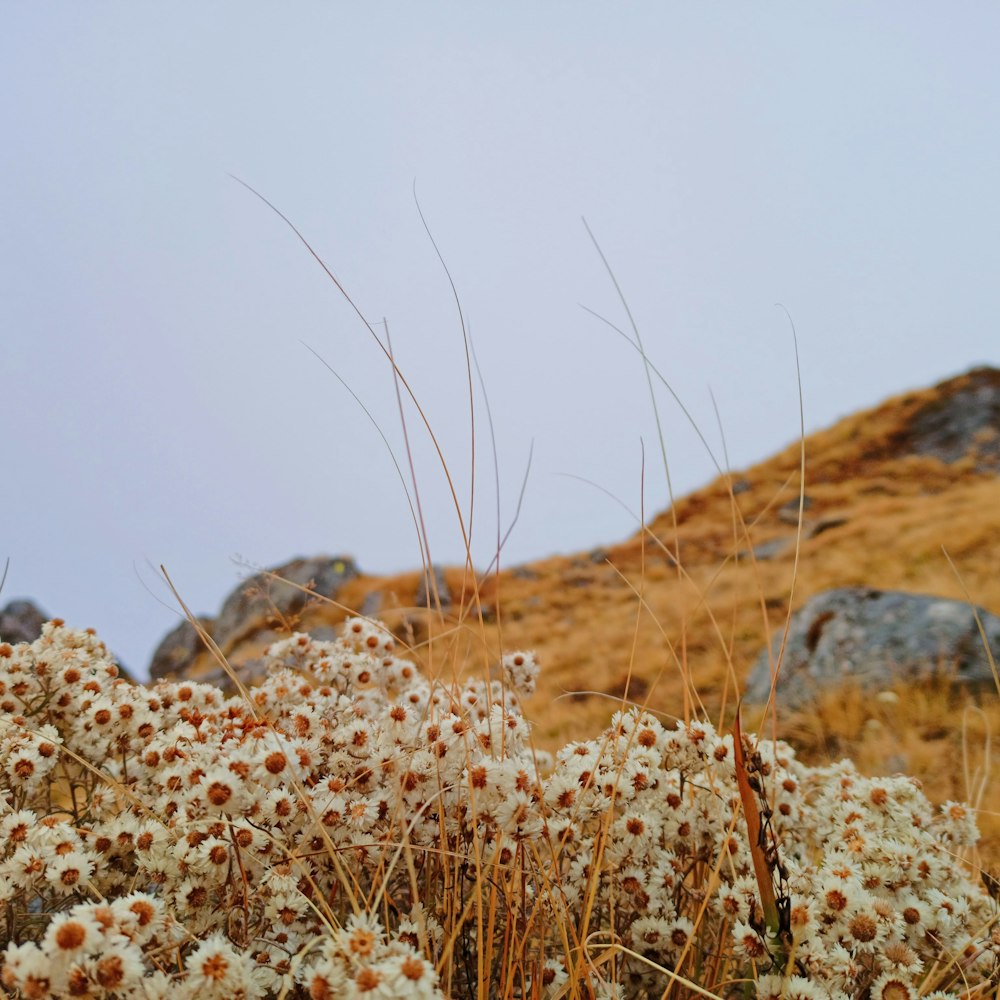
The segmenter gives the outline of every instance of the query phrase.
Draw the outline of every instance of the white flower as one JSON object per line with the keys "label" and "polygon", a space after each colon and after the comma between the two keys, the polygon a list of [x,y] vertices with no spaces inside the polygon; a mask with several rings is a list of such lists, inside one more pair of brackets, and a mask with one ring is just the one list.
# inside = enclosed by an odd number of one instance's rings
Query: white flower
{"label": "white flower", "polygon": [[800,976],[783,977],[775,974],[768,974],[758,978],[756,985],[756,993],[758,1000],[829,1000],[830,994],[818,984],[812,983],[804,977]]}
{"label": "white flower", "polygon": [[53,971],[57,974],[59,970],[53,970],[51,958],[34,943],[12,944],[8,945],[0,963],[3,985],[13,989],[20,989],[24,997],[48,998],[53,995],[52,982]]}
{"label": "white flower", "polygon": [[674,949],[670,938],[673,927],[673,921],[663,917],[652,917],[646,916],[635,919],[630,926],[628,931],[632,948],[642,953],[657,952],[668,953]]}
{"label": "white flower", "polygon": [[40,851],[33,846],[23,845],[14,852],[11,858],[4,863],[0,872],[16,886],[21,889],[26,889],[45,874],[46,866],[46,859]]}
{"label": "white flower", "polygon": [[137,987],[137,998],[144,1000],[175,1000],[183,994],[178,990],[178,985],[167,973],[156,971],[150,975],[142,978]]}
{"label": "white flower", "polygon": [[134,892],[110,902],[111,910],[114,915],[119,929],[134,943],[142,945],[160,931],[164,915],[164,906],[162,901],[156,897],[144,892]]}
{"label": "white flower", "polygon": [[768,955],[768,947],[757,931],[744,921],[739,920],[734,923],[732,933],[737,947],[744,956],[753,961],[760,961],[766,959]]}
{"label": "white flower", "polygon": [[254,963],[248,955],[238,953],[231,944],[221,933],[213,933],[206,938],[185,961],[187,972],[186,985],[192,996],[204,1000],[230,1000],[238,994],[249,1000],[262,997],[263,993],[254,976]]}
{"label": "white flower", "polygon": [[284,788],[269,789],[264,796],[258,800],[261,806],[261,816],[267,822],[273,824],[289,823],[295,819],[299,812],[297,796],[293,794],[291,790]]}
{"label": "white flower", "polygon": [[113,939],[105,942],[95,957],[85,966],[91,978],[113,996],[120,995],[127,995],[136,988],[144,973],[144,965],[142,953],[139,948],[132,944]]}
{"label": "white flower", "polygon": [[9,813],[0,820],[0,842],[4,845],[16,845],[26,841],[29,832],[37,827],[39,817],[30,809],[21,809]]}
{"label": "white flower", "polygon": [[626,1000],[625,986],[617,984],[604,980],[598,980],[594,993],[596,1000]]}
{"label": "white flower", "polygon": [[885,972],[872,984],[870,994],[871,1000],[915,1000],[921,994],[918,985],[913,983],[909,976],[896,972]]}
{"label": "white flower", "polygon": [[49,860],[45,874],[46,879],[61,895],[79,891],[84,888],[94,869],[94,862],[82,852],[77,850],[71,850],[65,854],[57,855]]}
{"label": "white flower", "polygon": [[55,959],[69,959],[97,949],[104,941],[103,929],[89,911],[88,906],[77,906],[68,914],[61,914],[54,917],[48,927],[42,942],[42,949]]}
{"label": "white flower", "polygon": [[958,846],[973,846],[980,840],[980,834],[976,822],[974,811],[964,804],[952,801],[947,801],[941,805],[940,810],[941,824],[944,836],[954,844]]}
{"label": "white flower", "polygon": [[541,981],[545,996],[550,997],[558,993],[563,985],[568,981],[568,974],[563,963],[554,959],[547,959],[543,965],[541,975]]}
{"label": "white flower", "polygon": [[536,655],[532,652],[513,652],[503,656],[502,665],[511,685],[518,694],[527,697],[534,693],[538,674],[540,669]]}
{"label": "white flower", "polygon": [[531,839],[541,831],[542,820],[529,794],[516,789],[495,809],[496,820],[501,829],[521,839]]}
{"label": "white flower", "polygon": [[438,977],[432,964],[409,948],[398,954],[388,956],[376,966],[383,977],[381,985],[385,996],[391,998],[406,998],[410,1000],[429,1000],[443,996],[438,987]]}

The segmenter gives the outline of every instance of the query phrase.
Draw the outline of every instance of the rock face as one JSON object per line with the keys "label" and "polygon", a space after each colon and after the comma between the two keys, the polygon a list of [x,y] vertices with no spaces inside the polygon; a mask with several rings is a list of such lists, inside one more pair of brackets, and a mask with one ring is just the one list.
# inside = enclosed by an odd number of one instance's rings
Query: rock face
{"label": "rock face", "polygon": [[24,642],[32,642],[39,637],[43,623],[50,618],[31,601],[27,600],[11,600],[0,612],[0,639],[13,644]]}
{"label": "rock face", "polygon": [[[188,664],[193,661],[202,648],[202,639],[190,622],[184,619],[161,640],[154,653],[150,666],[150,676],[154,680],[181,675]],[[199,618],[199,623],[210,635],[213,622],[211,618]]]}
{"label": "rock face", "polygon": [[[778,685],[778,705],[789,709],[803,706],[819,693],[850,679],[866,688],[886,687],[897,681],[943,674],[964,685],[993,685],[993,674],[971,607],[963,602],[930,596],[857,587],[829,590],[812,598],[792,618]],[[769,657],[765,649],[757,659],[747,682],[746,701],[762,704],[767,699],[771,681]],[[982,609],[977,609],[995,660],[1000,657],[1000,618]],[[774,637],[772,656],[776,658],[781,639],[780,633]]]}
{"label": "rock face", "polygon": [[[358,569],[350,557],[317,556],[310,558],[298,558],[271,571],[257,574],[240,584],[226,599],[217,618],[199,618],[200,624],[225,654],[246,636],[263,634],[298,614],[313,596],[334,598],[344,583],[358,575]],[[189,622],[183,621],[162,640],[153,655],[149,672],[153,679],[184,676],[189,665],[202,649],[201,639]]]}
{"label": "rock face", "polygon": [[911,436],[910,445],[914,453],[938,458],[947,463],[953,463],[969,454],[975,458],[977,471],[1000,473],[1000,371],[984,367],[974,369],[955,380],[954,389],[927,404],[911,418],[909,432]]}
{"label": "rock face", "polygon": [[312,595],[333,598],[344,583],[359,573],[353,561],[345,557],[318,556],[310,558],[298,558],[268,573],[264,572],[250,578],[234,590],[225,601],[212,629],[212,637],[224,651],[249,632],[257,631],[271,623],[299,612]]}
{"label": "rock face", "polygon": [[434,607],[438,600],[445,609],[451,605],[452,599],[445,576],[443,566],[432,565],[433,586],[428,588],[428,582],[426,578],[422,581],[417,593],[416,602],[419,607]]}

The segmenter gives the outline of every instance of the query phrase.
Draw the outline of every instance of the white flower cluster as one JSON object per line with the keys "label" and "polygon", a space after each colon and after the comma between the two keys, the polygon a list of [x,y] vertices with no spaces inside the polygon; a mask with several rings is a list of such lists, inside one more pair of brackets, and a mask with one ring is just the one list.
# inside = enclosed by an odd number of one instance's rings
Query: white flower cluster
{"label": "white flower cluster", "polygon": [[31,645],[0,644],[0,892],[7,941],[0,981],[24,997],[248,998],[285,995],[318,998],[358,995],[441,997],[435,968],[421,953],[436,926],[406,886],[389,897],[397,914],[395,934],[388,935],[362,904],[385,885],[387,857],[412,819],[412,843],[438,833],[431,808],[443,772],[460,773],[455,751],[464,717],[436,706],[449,700],[425,684],[411,665],[391,657],[392,639],[384,629],[356,619],[341,642],[317,644],[300,635],[274,647],[272,674],[247,704],[206,685],[161,683],[151,690],[117,679],[117,669],[97,637],[50,622]]}
{"label": "white flower cluster", "polygon": [[[824,769],[801,766],[787,744],[760,742],[752,752],[756,762],[749,780],[760,791],[758,811],[765,821],[762,847],[777,900],[781,927],[776,935],[765,926],[762,900],[744,825],[731,736],[720,736],[702,722],[667,730],[649,713],[619,713],[603,739],[565,747],[556,774],[546,782],[546,800],[561,813],[560,836],[573,843],[573,859],[560,885],[570,903],[616,914],[613,929],[630,951],[668,970],[698,968],[707,956],[723,955],[738,968],[726,980],[754,979],[758,997],[816,1000],[896,1000],[963,995],[970,985],[996,981],[1000,948],[997,905],[963,873],[956,852],[975,843],[979,835],[970,809],[946,802],[936,814],[912,778],[863,778],[849,760]],[[661,994],[663,973],[640,960],[625,961],[619,980],[626,996]],[[610,826],[598,821],[614,811]]]}
{"label": "white flower cluster", "polygon": [[[269,649],[269,674],[245,701],[191,681],[140,687],[122,680],[101,641],[53,621],[33,644],[0,644],[0,915],[7,948],[0,955],[0,981],[14,996],[218,1000],[473,996],[484,981],[493,996],[554,996],[582,982],[581,995],[660,996],[670,974],[755,987],[758,996],[875,1000],[956,995],[997,975],[996,907],[953,860],[977,835],[971,811],[949,802],[936,814],[909,778],[863,779],[849,763],[810,770],[783,743],[746,744],[765,831],[753,853],[747,841],[733,741],[700,721],[667,729],[650,712],[619,712],[602,738],[562,748],[554,765],[532,750],[520,699],[533,692],[539,664],[531,653],[506,654],[499,677],[447,687],[430,683],[380,623],[352,617],[334,643],[296,634]],[[778,899],[781,927],[768,929],[755,864],[763,855]],[[614,962],[595,962],[588,940],[597,933],[620,946]]]}

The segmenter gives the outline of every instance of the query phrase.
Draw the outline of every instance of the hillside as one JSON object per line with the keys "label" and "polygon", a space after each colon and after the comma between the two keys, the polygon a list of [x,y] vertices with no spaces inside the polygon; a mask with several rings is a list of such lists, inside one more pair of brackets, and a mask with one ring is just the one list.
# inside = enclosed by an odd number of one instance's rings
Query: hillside
{"label": "hillside", "polygon": [[[538,690],[529,708],[538,744],[548,747],[597,734],[623,695],[682,718],[698,698],[713,718],[728,718],[750,665],[788,613],[818,591],[852,584],[965,598],[964,587],[978,605],[1000,612],[1000,574],[996,572],[1000,527],[1000,371],[981,367],[927,389],[899,395],[806,438],[805,500],[796,574],[801,452],[797,443],[757,466],[722,477],[653,518],[644,532],[588,553],[544,559],[480,580],[458,568],[438,570],[444,618],[428,612],[424,574],[418,571],[385,578],[348,572],[332,600],[313,598],[293,614],[269,614],[264,601],[220,646],[234,667],[253,662],[283,629],[323,630],[343,619],[346,609],[363,610],[385,619],[433,671],[447,671],[459,654],[487,668],[497,661],[500,649],[534,648],[543,664]],[[963,726],[971,748],[970,769],[988,719],[1000,723],[994,698],[986,714],[965,712],[965,695],[944,690],[911,692],[886,714],[892,696],[870,700],[848,692],[829,698],[809,712],[780,719],[778,728],[814,756],[854,755],[861,767],[907,771],[922,777],[937,798],[968,797],[960,757]],[[219,676],[219,664],[208,651],[186,658],[175,651],[172,672],[192,677]]]}

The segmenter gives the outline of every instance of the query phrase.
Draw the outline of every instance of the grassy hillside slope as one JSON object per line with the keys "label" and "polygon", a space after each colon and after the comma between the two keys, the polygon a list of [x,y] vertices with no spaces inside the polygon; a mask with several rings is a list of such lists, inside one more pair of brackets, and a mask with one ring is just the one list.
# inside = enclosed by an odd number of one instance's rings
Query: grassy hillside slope
{"label": "grassy hillside slope", "polygon": [[[425,577],[420,571],[391,577],[359,576],[345,584],[335,603],[313,599],[295,621],[260,621],[225,654],[234,666],[258,656],[283,628],[307,629],[335,623],[381,594],[379,616],[392,626],[431,671],[448,672],[461,661],[489,669],[503,649],[532,648],[543,662],[538,691],[527,708],[537,743],[548,748],[596,735],[624,696],[670,716],[685,717],[700,703],[713,720],[727,725],[750,665],[771,636],[783,628],[787,615],[818,591],[850,584],[965,598],[1000,613],[1000,448],[997,413],[1000,371],[980,368],[931,388],[900,395],[806,439],[805,509],[799,526],[800,451],[797,443],[755,467],[725,476],[680,500],[632,537],[588,554],[552,557],[482,579],[455,567],[442,571],[448,594],[441,616],[415,607]],[[985,735],[1000,728],[1000,696],[973,699],[942,685],[867,697],[844,690],[803,713],[779,717],[776,728],[812,760],[850,756],[869,772],[904,771],[922,778],[932,799],[979,798],[990,853],[1000,856],[995,785],[985,781]],[[219,668],[205,652],[184,673],[197,678]]]}

